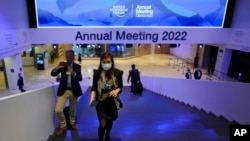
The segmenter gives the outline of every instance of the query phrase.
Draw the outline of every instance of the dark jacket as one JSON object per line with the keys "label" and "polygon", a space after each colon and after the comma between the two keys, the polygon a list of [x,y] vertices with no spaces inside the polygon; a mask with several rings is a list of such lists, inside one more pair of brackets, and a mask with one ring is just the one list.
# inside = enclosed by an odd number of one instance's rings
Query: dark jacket
{"label": "dark jacket", "polygon": [[[196,79],[200,79],[202,75],[202,71],[200,70],[196,70],[194,73],[194,78]],[[198,75],[200,71],[200,75],[198,77]]]}
{"label": "dark jacket", "polygon": [[17,82],[18,87],[19,86],[23,86],[24,84],[23,79],[24,78],[20,76]]}
{"label": "dark jacket", "polygon": [[[116,77],[117,81],[118,88],[120,88],[120,90],[119,95],[122,91],[123,85],[122,74],[123,76],[123,71],[118,69],[115,69],[114,72],[114,76]],[[93,82],[91,90],[96,92],[96,95],[100,94],[98,92],[98,87],[97,89],[98,84],[99,76],[100,78],[99,74],[100,75],[98,71],[99,70],[95,70],[94,68],[93,75]]]}
{"label": "dark jacket", "polygon": [[186,72],[185,75],[186,79],[192,79],[192,75],[191,72]]}
{"label": "dark jacket", "polygon": [[135,82],[140,81],[140,71],[139,73],[138,69],[131,69],[129,72],[128,78],[127,81],[129,81],[131,77],[131,81],[131,82]]}
{"label": "dark jacket", "polygon": [[[73,69],[76,74],[74,77],[72,74],[71,79],[71,84],[73,93],[75,97],[78,97],[82,95],[82,91],[80,86],[79,81],[82,81],[81,66],[75,63],[74,62],[72,66],[73,68]],[[67,89],[67,77],[68,77],[66,73],[67,71],[67,66],[64,67],[56,71],[55,70],[54,68],[51,72],[51,76],[56,76],[61,73],[61,79],[59,85],[57,96],[62,96]]]}

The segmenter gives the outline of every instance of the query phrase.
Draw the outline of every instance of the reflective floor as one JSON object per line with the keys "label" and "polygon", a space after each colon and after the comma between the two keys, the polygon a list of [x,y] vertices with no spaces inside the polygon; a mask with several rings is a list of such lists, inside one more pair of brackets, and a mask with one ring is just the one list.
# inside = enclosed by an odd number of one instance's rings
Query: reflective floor
{"label": "reflective floor", "polygon": [[[150,55],[146,55],[138,57],[124,58],[115,58],[115,66],[120,69],[124,71],[123,79],[124,81],[124,85],[128,85],[127,81],[128,73],[131,68],[131,64],[135,64],[140,71],[141,75],[160,76],[176,78],[185,79],[185,74],[187,66],[188,67],[192,68],[191,64],[186,62],[185,60],[179,59],[173,56],[166,54],[154,54]],[[50,76],[50,72],[59,62],[64,60],[62,56],[61,58],[55,60],[55,62],[51,64],[49,63],[47,70],[38,70],[32,66],[27,66],[23,67],[24,73],[25,86],[24,87],[27,91],[43,87],[48,86],[55,82],[56,78]],[[87,59],[83,58],[81,63],[83,76],[92,78],[92,70],[97,68],[99,64],[99,59]],[[20,93],[19,89],[13,90],[6,89],[5,84],[3,72],[0,72],[0,97],[2,97],[14,94]],[[219,78],[215,76],[208,76],[206,73],[208,72],[203,68],[203,75],[201,80],[210,80],[219,81]],[[227,77],[223,79],[226,81],[237,81],[231,78]],[[191,69],[192,73],[195,69]],[[77,60],[74,62],[78,63]]]}
{"label": "reflective floor", "polygon": [[[229,141],[229,123],[226,121],[183,104],[165,97],[146,90],[143,92],[142,96],[130,94],[130,87],[125,87],[120,97],[123,102],[124,106],[119,112],[119,118],[114,122],[111,134],[111,141]],[[67,130],[67,132],[58,138],[52,134],[49,139],[49,141],[98,141],[97,130],[98,126],[98,122],[95,111],[95,108],[88,106],[89,98],[89,93],[86,93],[79,101],[77,111],[77,123],[79,130],[77,131]]]}

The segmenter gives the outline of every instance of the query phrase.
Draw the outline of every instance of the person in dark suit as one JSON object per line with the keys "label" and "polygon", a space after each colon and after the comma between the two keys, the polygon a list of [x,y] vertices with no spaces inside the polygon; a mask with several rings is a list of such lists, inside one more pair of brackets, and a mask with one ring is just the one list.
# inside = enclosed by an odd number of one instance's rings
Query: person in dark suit
{"label": "person in dark suit", "polygon": [[215,66],[215,62],[216,63],[214,58],[210,58],[208,65],[208,75],[213,75]]}
{"label": "person in dark suit", "polygon": [[51,60],[51,64],[54,63],[55,55],[54,51],[52,50],[50,53]]}
{"label": "person in dark suit", "polygon": [[191,69],[187,68],[187,72],[185,74],[186,79],[192,79],[192,75],[190,70]]}
{"label": "person in dark suit", "polygon": [[200,68],[198,68],[194,73],[194,77],[196,80],[200,80],[202,76],[202,72]]}
{"label": "person in dark suit", "polygon": [[199,62],[199,57],[197,53],[194,59],[194,68],[196,68],[197,67]]}
{"label": "person in dark suit", "polygon": [[20,91],[23,92],[27,91],[23,89],[24,84],[23,77],[22,78],[21,73],[18,73],[18,78],[19,76],[17,83],[18,86]]}
{"label": "person in dark suit", "polygon": [[[113,56],[108,52],[106,52],[102,54],[100,58],[100,62],[98,70],[94,70],[93,77],[93,81],[91,90],[91,94],[90,98],[89,105],[97,107],[96,108],[96,110],[99,123],[98,132],[99,141],[103,141],[104,137],[104,133],[105,135],[105,141],[110,141],[110,133],[113,125],[113,121],[117,119],[118,115],[118,109],[116,103],[117,98],[118,98],[122,91],[123,85],[122,74],[123,76],[123,71],[116,68],[115,67]],[[97,103],[98,104],[93,104],[93,103]]]}
{"label": "person in dark suit", "polygon": [[131,80],[131,92],[135,94],[135,93],[134,89],[135,91],[135,86],[138,81],[140,81],[140,74],[139,70],[135,68],[135,64],[132,64],[131,67],[132,68],[129,72],[129,73],[127,81],[129,84],[129,80]]}
{"label": "person in dark suit", "polygon": [[69,100],[70,108],[70,116],[69,114],[71,128],[74,130],[78,130],[78,129],[75,123],[76,119],[75,120],[77,102],[77,98],[82,95],[82,91],[80,86],[79,81],[82,81],[81,66],[75,63],[74,62],[74,51],[72,50],[67,50],[65,53],[66,62],[60,62],[51,72],[51,76],[56,77],[57,77],[60,73],[61,77],[57,94],[58,98],[56,103],[55,112],[56,112],[59,123],[59,128],[55,133],[56,136],[59,136],[63,134],[66,130],[66,122],[65,117],[63,111],[63,109],[67,100]]}
{"label": "person in dark suit", "polygon": [[81,54],[79,52],[78,56],[78,60],[79,64],[81,64],[82,58],[81,59]]}

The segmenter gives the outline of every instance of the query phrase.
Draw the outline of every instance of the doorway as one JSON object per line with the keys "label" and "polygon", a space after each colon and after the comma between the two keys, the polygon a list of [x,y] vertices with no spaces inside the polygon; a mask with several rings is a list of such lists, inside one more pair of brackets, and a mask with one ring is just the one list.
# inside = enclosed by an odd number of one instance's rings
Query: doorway
{"label": "doorway", "polygon": [[[228,76],[232,77],[239,80],[239,81],[247,83],[250,83],[250,67],[249,63],[250,59],[250,54],[249,52],[245,52],[234,50],[232,53],[232,55],[229,68],[228,71]],[[239,73],[241,74],[240,79],[239,77]]]}
{"label": "doorway", "polygon": [[215,70],[214,70],[215,68],[217,57],[218,52],[219,48],[219,47],[211,45],[209,45],[205,44],[204,47],[204,52],[202,66],[203,68],[207,68],[207,74],[211,74],[211,75],[213,74]]}

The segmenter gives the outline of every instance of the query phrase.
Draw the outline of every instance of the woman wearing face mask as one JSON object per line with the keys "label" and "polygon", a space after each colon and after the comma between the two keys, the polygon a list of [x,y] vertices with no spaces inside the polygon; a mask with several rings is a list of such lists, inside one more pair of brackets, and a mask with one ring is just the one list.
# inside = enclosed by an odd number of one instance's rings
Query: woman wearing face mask
{"label": "woman wearing face mask", "polygon": [[91,90],[91,95],[89,104],[92,106],[96,106],[96,110],[99,122],[98,133],[99,141],[110,141],[110,133],[113,125],[113,121],[117,119],[118,115],[118,113],[114,98],[117,98],[122,91],[123,85],[122,74],[123,76],[123,71],[119,70],[120,69],[115,68],[113,56],[110,53],[106,52],[100,57],[100,62],[98,70],[94,70],[93,78],[93,82]]}

